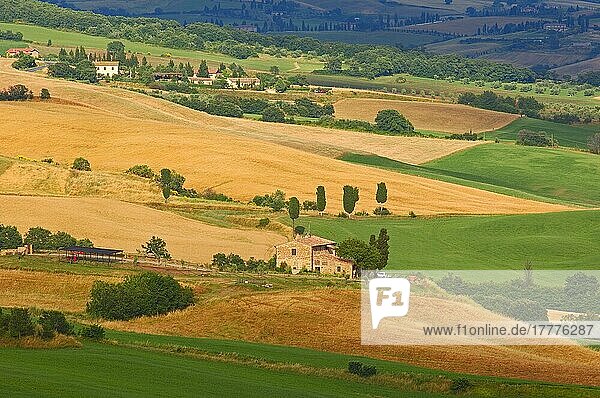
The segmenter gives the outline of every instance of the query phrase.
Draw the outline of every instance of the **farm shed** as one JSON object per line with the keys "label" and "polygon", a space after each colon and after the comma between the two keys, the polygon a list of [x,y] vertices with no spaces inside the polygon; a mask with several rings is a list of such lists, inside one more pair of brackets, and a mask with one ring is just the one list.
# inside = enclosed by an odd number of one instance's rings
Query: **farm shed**
{"label": "farm shed", "polygon": [[64,258],[67,262],[74,263],[80,261],[108,262],[108,263],[121,261],[123,254],[123,250],[116,249],[112,249],[75,246],[72,246],[59,249],[64,253]]}

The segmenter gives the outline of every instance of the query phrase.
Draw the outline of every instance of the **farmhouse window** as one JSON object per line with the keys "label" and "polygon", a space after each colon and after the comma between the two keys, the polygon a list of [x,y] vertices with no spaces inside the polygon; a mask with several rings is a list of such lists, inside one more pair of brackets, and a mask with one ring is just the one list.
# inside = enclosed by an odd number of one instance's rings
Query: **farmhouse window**
{"label": "farmhouse window", "polygon": [[297,250],[298,249],[295,248],[291,249],[291,252],[292,256],[298,255],[297,254]]}

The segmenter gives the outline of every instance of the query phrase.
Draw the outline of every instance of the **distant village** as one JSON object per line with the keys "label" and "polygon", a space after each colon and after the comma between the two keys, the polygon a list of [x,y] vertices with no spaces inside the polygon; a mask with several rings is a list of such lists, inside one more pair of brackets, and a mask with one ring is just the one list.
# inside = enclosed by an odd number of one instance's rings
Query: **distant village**
{"label": "distant village", "polygon": [[[208,68],[208,76],[200,76],[195,70],[192,76],[188,76],[181,72],[176,72],[166,71],[153,73],[153,77],[155,81],[175,81],[177,82],[186,80],[190,83],[199,85],[212,86],[218,81],[225,82],[227,87],[235,89],[250,89],[260,86],[261,80],[256,77],[238,77],[226,76],[222,70],[218,68]],[[105,77],[112,78],[115,76],[120,75],[122,71],[120,62],[115,60],[99,60],[93,62],[98,77]],[[30,56],[36,59],[40,59],[40,52],[34,48],[11,48],[6,51],[6,58],[17,58],[24,55]]]}

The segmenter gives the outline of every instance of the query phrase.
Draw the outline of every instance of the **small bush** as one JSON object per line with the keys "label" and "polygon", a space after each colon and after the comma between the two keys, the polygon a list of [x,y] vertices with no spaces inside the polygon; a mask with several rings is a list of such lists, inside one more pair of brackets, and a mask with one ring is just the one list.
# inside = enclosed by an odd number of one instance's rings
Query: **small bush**
{"label": "small bush", "polygon": [[409,211],[409,214],[408,214],[410,218],[415,218],[418,216],[413,212],[415,211]]}
{"label": "small bush", "polygon": [[105,331],[103,327],[99,325],[96,324],[92,325],[87,325],[81,328],[79,332],[79,337],[95,340],[100,340],[104,339],[105,335]]}
{"label": "small bush", "polygon": [[472,383],[469,379],[465,378],[459,378],[454,380],[453,379],[450,389],[452,393],[457,394],[465,392],[472,388],[473,384]]}
{"label": "small bush", "polygon": [[147,165],[135,165],[127,170],[126,173],[129,174],[135,175],[143,178],[152,179],[156,176],[153,170]]}
{"label": "small bush", "polygon": [[366,365],[361,362],[357,361],[350,361],[348,365],[348,372],[362,377],[369,377],[373,376],[377,374],[377,368],[373,365]]}
{"label": "small bush", "polygon": [[373,213],[374,215],[383,216],[391,215],[391,213],[387,208],[383,207],[378,207],[374,209]]}
{"label": "small bush", "polygon": [[527,146],[549,147],[553,145],[552,139],[546,136],[546,133],[542,131],[538,132],[524,129],[518,132],[517,144]]}
{"label": "small bush", "polygon": [[40,94],[40,98],[44,100],[50,99],[51,97],[49,90],[46,88],[42,88]]}
{"label": "small bush", "polygon": [[270,107],[265,108],[262,113],[261,120],[265,122],[269,122],[284,123],[285,121],[285,114],[282,110],[275,106],[268,106]]}
{"label": "small bush", "polygon": [[263,228],[270,224],[270,219],[268,218],[261,218],[258,223],[258,227],[261,228]]}
{"label": "small bush", "polygon": [[193,292],[191,288],[181,286],[173,277],[150,272],[146,272],[127,277],[124,282],[113,284],[97,280],[92,287],[91,298],[87,305],[87,311],[90,315],[112,320],[126,320],[142,316],[154,316],[186,308],[194,303]]}
{"label": "small bush", "polygon": [[79,157],[74,160],[72,167],[72,169],[82,171],[91,171],[91,166],[88,160],[84,159],[86,158]]}

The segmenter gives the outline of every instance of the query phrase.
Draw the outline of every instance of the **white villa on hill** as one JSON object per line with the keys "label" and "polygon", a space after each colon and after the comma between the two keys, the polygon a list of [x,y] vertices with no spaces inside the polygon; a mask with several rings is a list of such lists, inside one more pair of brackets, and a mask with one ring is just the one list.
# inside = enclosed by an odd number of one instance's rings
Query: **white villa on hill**
{"label": "white villa on hill", "polygon": [[119,61],[98,61],[93,63],[96,67],[96,71],[99,76],[105,76],[112,77],[119,74]]}

